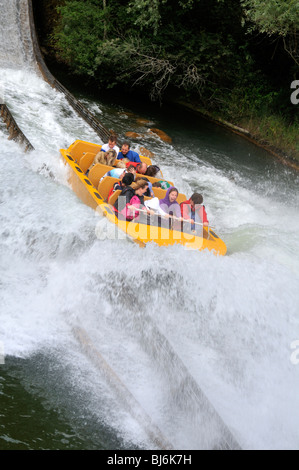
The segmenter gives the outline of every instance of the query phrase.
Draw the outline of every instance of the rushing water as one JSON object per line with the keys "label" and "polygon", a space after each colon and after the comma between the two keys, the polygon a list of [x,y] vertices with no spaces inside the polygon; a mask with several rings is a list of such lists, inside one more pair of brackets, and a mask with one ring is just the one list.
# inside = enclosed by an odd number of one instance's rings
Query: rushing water
{"label": "rushing water", "polygon": [[[99,236],[106,222],[77,199],[67,183],[68,170],[59,158],[59,148],[69,146],[76,138],[101,142],[91,129],[70,108],[63,96],[52,89],[29,67],[13,67],[2,60],[0,86],[6,102],[20,127],[36,150],[27,154],[14,142],[7,140],[5,129],[1,126],[0,191],[0,279],[1,299],[0,352],[4,350],[5,364],[0,364],[0,449],[123,449],[160,447],[154,432],[176,449],[207,449],[221,446],[225,437],[222,425],[209,408],[210,403],[243,449],[298,449],[299,367],[296,349],[299,338],[299,217],[298,174],[277,162],[263,151],[241,138],[183,111],[164,107],[160,110],[147,105],[99,101],[86,95],[81,97],[85,104],[98,115],[105,126],[118,132],[137,131],[143,136],[134,146],[143,145],[153,151],[155,162],[161,165],[164,176],[174,181],[181,192],[202,191],[210,223],[227,244],[228,254],[221,258],[205,252],[194,253],[181,247],[148,246],[144,250],[125,239],[115,240]],[[147,132],[150,127],[159,127],[173,138],[172,144],[164,143]],[[148,119],[149,124],[140,124],[138,118]],[[201,390],[208,399],[202,401]]]}

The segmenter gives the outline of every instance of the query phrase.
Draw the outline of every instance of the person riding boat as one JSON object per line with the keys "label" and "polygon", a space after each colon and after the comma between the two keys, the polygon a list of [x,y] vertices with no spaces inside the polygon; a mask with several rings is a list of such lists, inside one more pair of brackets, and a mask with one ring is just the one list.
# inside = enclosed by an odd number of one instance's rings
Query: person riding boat
{"label": "person riding boat", "polygon": [[145,171],[145,176],[155,177],[156,178],[161,177],[160,172],[160,168],[156,165],[149,165],[147,168],[146,173]]}
{"label": "person riding boat", "polygon": [[136,171],[136,173],[141,174],[145,174],[147,170],[147,164],[143,162],[130,162],[130,161],[126,163],[126,166],[127,168],[132,165],[135,167]]}
{"label": "person riding boat", "polygon": [[159,201],[159,205],[161,210],[165,213],[166,216],[171,216],[173,215],[178,218],[181,219],[181,213],[180,206],[176,200],[178,196],[178,191],[175,187],[171,187],[167,189],[167,191],[165,197]]}
{"label": "person riding boat", "polygon": [[124,158],[125,158],[131,161],[132,162],[141,162],[140,157],[138,153],[130,149],[130,143],[128,142],[124,142],[121,147],[121,149],[117,156],[117,159],[120,160]]}
{"label": "person riding boat", "polygon": [[145,194],[144,195],[148,197],[154,197],[154,194],[152,190],[152,184],[148,179],[146,176],[141,176],[137,177],[135,181],[137,182],[138,181],[141,179],[147,181],[148,184],[148,188]]}
{"label": "person riding boat", "polygon": [[158,183],[160,183],[161,187],[160,185],[161,188],[166,190],[171,187],[171,184],[168,182],[164,180],[159,180]]}
{"label": "person riding boat", "polygon": [[[139,213],[138,209],[142,207],[147,210],[144,205],[144,194],[148,187],[148,182],[141,179],[136,182],[132,182],[131,186],[128,186],[123,189],[114,206],[117,211],[129,221],[134,218],[138,217]],[[147,212],[150,213],[150,211]]]}
{"label": "person riding boat", "polygon": [[134,181],[136,173],[135,167],[131,164],[126,170],[122,170],[122,172],[116,176],[116,173],[113,173],[114,169],[105,174],[101,179],[100,181],[102,181],[104,177],[109,176],[116,177],[120,178],[119,179],[113,186],[110,190],[108,196],[107,200],[109,201],[109,199],[113,193],[117,190],[122,190],[123,187],[128,185],[126,184],[122,185],[122,181],[126,174],[131,174],[133,175],[133,179],[131,182],[131,178],[129,178],[130,182],[129,184],[133,181]]}
{"label": "person riding boat", "polygon": [[100,150],[95,156],[92,163],[89,167],[85,173],[87,177],[92,167],[97,164],[102,164],[110,166],[114,166],[116,164],[120,164],[118,168],[124,168],[124,166],[122,162],[116,162],[117,158],[117,154],[115,150],[111,149],[104,151]]}
{"label": "person riding boat", "polygon": [[181,214],[185,221],[190,222],[192,230],[196,229],[195,228],[195,223],[199,223],[205,225],[203,226],[208,226],[209,224],[205,207],[202,203],[203,203],[203,196],[198,193],[193,193],[189,200],[184,201],[180,204]]}
{"label": "person riding boat", "polygon": [[125,197],[125,201],[124,206],[128,203],[129,203],[131,199],[134,195],[134,190],[131,186],[134,180],[134,175],[131,173],[126,173],[123,177],[120,183],[115,184],[119,184],[119,188],[118,185],[115,190],[120,189],[121,189],[121,191],[120,195],[117,199],[114,204],[114,208],[118,211],[119,211],[119,203],[124,200],[123,198]]}
{"label": "person riding boat", "polygon": [[120,150],[118,146],[116,145],[117,141],[117,136],[113,134],[112,134],[109,136],[108,143],[102,145],[101,150],[106,152],[107,151],[112,148],[114,151],[115,149],[117,156]]}

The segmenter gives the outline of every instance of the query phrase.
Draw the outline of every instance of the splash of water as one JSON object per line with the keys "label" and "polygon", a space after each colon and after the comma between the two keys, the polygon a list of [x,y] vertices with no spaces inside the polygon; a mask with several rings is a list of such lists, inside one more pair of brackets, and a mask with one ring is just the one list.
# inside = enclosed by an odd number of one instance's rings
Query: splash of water
{"label": "splash of water", "polygon": [[[180,247],[159,248],[153,245],[143,250],[125,240],[98,240],[95,233],[98,216],[76,198],[67,185],[68,171],[59,158],[59,148],[68,146],[76,138],[98,141],[92,130],[73,113],[62,95],[53,90],[36,75],[27,59],[12,56],[12,65],[8,60],[9,54],[1,52],[1,83],[6,100],[18,123],[36,150],[27,156],[0,131],[1,148],[0,177],[1,228],[0,233],[2,310],[0,336],[7,355],[30,357],[41,351],[59,352],[72,368],[72,378],[78,391],[86,387],[92,397],[90,406],[95,413],[104,414],[104,407],[95,408],[105,385],[73,339],[73,328],[83,327],[103,356],[166,436],[171,436],[173,445],[179,448],[210,448],[219,444],[223,435],[202,410],[194,413],[194,391],[182,373],[181,362],[232,431],[243,448],[295,448],[297,444],[298,400],[299,375],[295,364],[290,361],[292,341],[298,339],[298,265],[298,176],[289,171],[264,161],[258,154],[249,166],[243,163],[248,156],[247,144],[240,150],[239,140],[227,153],[227,141],[217,147],[212,135],[210,143],[188,138],[187,128],[184,146],[164,144],[148,136],[147,144],[156,150],[165,176],[175,181],[182,192],[203,191],[209,218],[216,223],[230,250],[226,258],[217,258],[207,253],[192,253]],[[118,410],[104,418],[136,440],[151,445],[129,416],[121,422],[122,406],[113,396],[113,391],[105,389],[108,409],[111,403]],[[167,353],[161,337],[171,346]],[[86,383],[81,370],[89,370]],[[12,18],[17,10],[13,9],[7,13]],[[18,22],[12,31],[19,31]]]}

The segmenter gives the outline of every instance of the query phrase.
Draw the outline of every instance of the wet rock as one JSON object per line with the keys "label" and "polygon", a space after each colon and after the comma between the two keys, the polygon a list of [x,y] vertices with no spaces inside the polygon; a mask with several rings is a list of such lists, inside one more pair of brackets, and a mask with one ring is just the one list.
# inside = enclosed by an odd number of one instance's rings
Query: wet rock
{"label": "wet rock", "polygon": [[134,139],[137,138],[142,138],[142,135],[135,132],[131,132],[129,131],[125,133],[126,137]]}
{"label": "wet rock", "polygon": [[154,155],[154,153],[144,147],[140,147],[140,154],[146,157],[152,158]]}
{"label": "wet rock", "polygon": [[145,125],[154,124],[149,120],[141,118],[137,118],[136,121],[136,122],[141,125]]}
{"label": "wet rock", "polygon": [[163,131],[159,129],[155,128],[151,128],[150,131],[152,133],[156,134],[162,140],[166,142],[171,143],[172,141],[171,137],[169,136]]}

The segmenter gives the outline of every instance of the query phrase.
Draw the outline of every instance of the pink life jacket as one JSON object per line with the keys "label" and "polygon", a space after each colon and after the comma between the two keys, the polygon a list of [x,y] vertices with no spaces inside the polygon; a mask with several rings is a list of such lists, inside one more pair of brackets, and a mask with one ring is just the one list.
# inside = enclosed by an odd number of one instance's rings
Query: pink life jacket
{"label": "pink life jacket", "polygon": [[135,195],[131,198],[130,203],[127,203],[124,209],[120,212],[126,219],[127,220],[132,220],[135,216],[135,218],[138,217],[139,213],[139,211],[138,210],[135,211],[135,215],[132,210],[127,207],[131,205],[132,205],[138,209],[140,206],[140,198],[139,200],[138,196]]}

